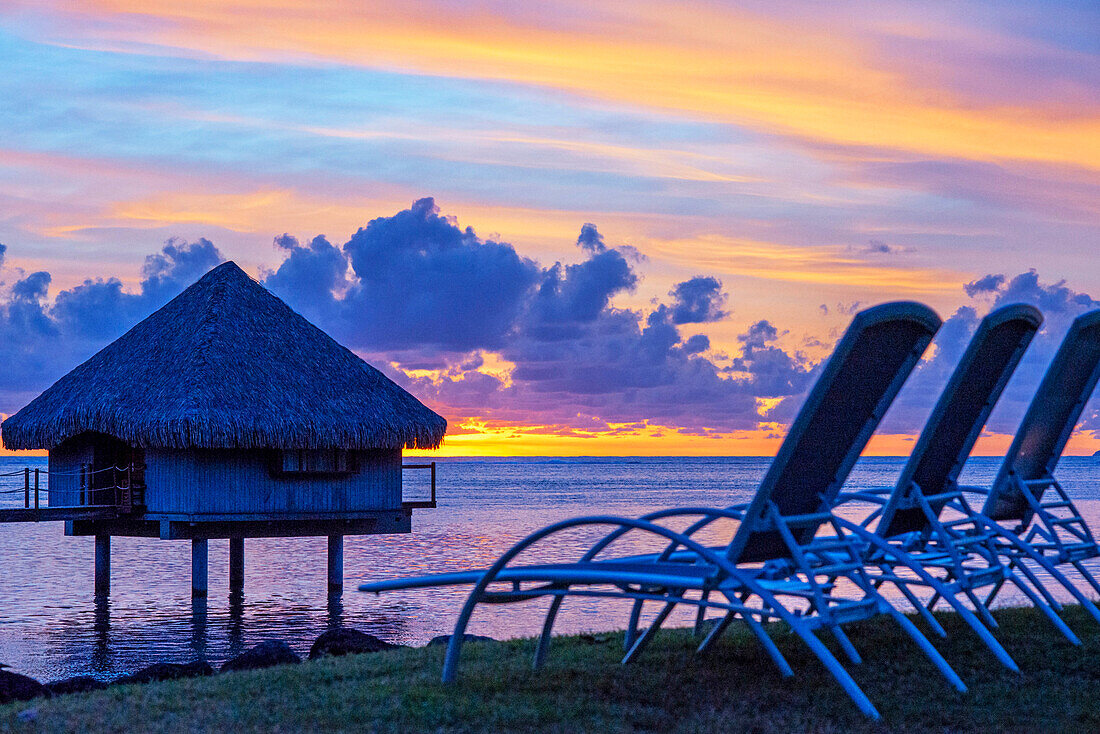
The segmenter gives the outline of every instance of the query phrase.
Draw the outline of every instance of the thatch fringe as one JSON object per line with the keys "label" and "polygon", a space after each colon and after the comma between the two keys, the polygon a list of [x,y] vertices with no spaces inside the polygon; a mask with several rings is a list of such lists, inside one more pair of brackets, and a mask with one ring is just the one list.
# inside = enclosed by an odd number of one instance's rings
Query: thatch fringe
{"label": "thatch fringe", "polygon": [[230,262],[213,269],[177,297],[61,379],[1,425],[4,444],[9,449],[48,449],[86,430],[105,433],[145,448],[437,448],[446,430],[446,420],[305,319]]}

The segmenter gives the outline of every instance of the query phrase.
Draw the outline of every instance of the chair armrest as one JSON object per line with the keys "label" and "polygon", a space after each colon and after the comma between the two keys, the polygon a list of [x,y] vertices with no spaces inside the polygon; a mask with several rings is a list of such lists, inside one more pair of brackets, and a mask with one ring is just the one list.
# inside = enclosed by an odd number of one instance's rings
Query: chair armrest
{"label": "chair armrest", "polygon": [[862,490],[845,492],[841,492],[837,498],[837,504],[855,501],[865,502],[875,504],[884,505],[893,491],[893,488],[870,488]]}
{"label": "chair armrest", "polygon": [[958,489],[964,492],[969,493],[983,495],[988,495],[990,491],[989,488],[967,485],[958,485]]}

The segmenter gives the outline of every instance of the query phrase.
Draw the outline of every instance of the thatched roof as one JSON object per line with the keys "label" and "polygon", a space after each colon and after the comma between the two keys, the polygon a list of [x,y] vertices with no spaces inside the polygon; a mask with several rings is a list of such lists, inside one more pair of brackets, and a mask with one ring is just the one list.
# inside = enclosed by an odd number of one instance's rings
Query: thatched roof
{"label": "thatched roof", "polygon": [[2,439],[8,449],[48,449],[84,431],[102,432],[146,448],[436,448],[446,431],[446,420],[301,316],[229,261],[208,272],[188,289],[58,381],[2,425]]}

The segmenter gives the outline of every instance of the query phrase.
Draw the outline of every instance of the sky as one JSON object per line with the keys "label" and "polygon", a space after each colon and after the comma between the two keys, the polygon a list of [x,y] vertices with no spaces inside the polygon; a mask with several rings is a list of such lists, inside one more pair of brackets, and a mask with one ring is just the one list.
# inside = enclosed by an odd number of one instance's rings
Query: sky
{"label": "sky", "polygon": [[[1093,2],[856,3],[746,2],[433,2],[198,0],[178,4],[151,0],[5,0],[0,6],[0,362],[0,416],[11,413],[219,262],[230,259],[449,420],[445,455],[765,455],[773,452],[822,363],[856,311],[887,300],[918,300],[935,308],[946,324],[871,443],[870,453],[905,454],[981,316],[1005,302],[1038,304],[1047,319],[980,440],[978,453],[1003,452],[1045,367],[1073,317],[1100,306],[1100,7]],[[1100,400],[1091,401],[1068,453],[1100,450]]]}

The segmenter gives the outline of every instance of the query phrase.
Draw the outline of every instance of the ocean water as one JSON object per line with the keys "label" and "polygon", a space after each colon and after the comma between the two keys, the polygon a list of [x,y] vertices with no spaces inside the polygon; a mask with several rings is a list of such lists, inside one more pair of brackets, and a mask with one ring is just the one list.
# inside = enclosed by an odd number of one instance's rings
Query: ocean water
{"label": "ocean water", "polygon": [[[396,643],[419,645],[436,635],[449,633],[466,593],[464,587],[396,592],[377,596],[357,592],[357,583],[405,575],[483,567],[530,532],[555,521],[582,515],[609,514],[631,517],[671,506],[723,506],[748,500],[767,467],[768,458],[529,458],[521,459],[441,459],[438,469],[439,508],[414,511],[412,534],[345,537],[345,592],[336,598],[327,595],[325,538],[246,540],[244,595],[231,599],[228,590],[228,541],[210,540],[209,599],[193,604],[190,595],[190,542],[131,538],[113,538],[111,594],[107,602],[96,602],[93,592],[93,539],[66,537],[60,522],[0,524],[0,662],[43,681],[84,674],[109,679],[161,660],[182,662],[201,656],[216,665],[263,639],[284,639],[303,656],[314,639],[331,626],[344,624]],[[537,634],[546,601],[480,606],[468,631],[503,638]],[[1059,466],[1059,476],[1094,528],[1100,528],[1100,458],[1066,457]],[[570,600],[564,606],[555,631],[570,632],[622,629],[628,612],[622,601]],[[861,459],[846,486],[850,489],[892,485],[904,461],[896,458]],[[533,561],[572,560],[585,551],[597,531],[589,529],[532,548],[526,557]],[[987,484],[997,469],[998,460],[978,457],[966,465],[964,483]],[[25,466],[45,468],[45,459],[0,457],[0,474]],[[406,474],[406,495],[417,495],[416,483],[426,472]],[[22,493],[0,495],[0,506],[22,506]],[[729,538],[730,526],[715,526],[710,539],[719,542]],[[22,478],[0,478],[0,490],[22,487]],[[639,539],[623,546],[624,551],[654,548]],[[688,625],[691,616],[686,610],[671,622]],[[1022,602],[1006,594],[1002,603]]]}

